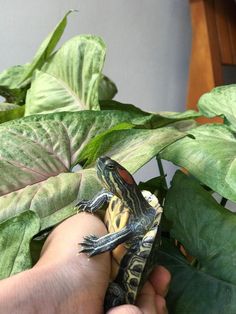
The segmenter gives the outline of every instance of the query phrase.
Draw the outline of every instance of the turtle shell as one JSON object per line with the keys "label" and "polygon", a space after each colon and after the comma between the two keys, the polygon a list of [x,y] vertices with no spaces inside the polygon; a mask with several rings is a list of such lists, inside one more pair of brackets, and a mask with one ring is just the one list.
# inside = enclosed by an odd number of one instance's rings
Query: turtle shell
{"label": "turtle shell", "polygon": [[[105,214],[104,221],[107,227],[109,233],[113,233],[118,231],[124,227],[125,227],[128,222],[130,215],[129,208],[125,207],[121,200],[117,196],[113,196],[109,203],[108,207]],[[113,281],[116,277],[123,259],[130,248],[130,243],[123,243],[118,246],[112,251],[112,261],[111,280]],[[142,191],[143,196],[147,200],[150,205],[158,211],[162,212],[162,208],[161,208],[157,198],[151,192],[147,191]],[[152,232],[148,232],[144,238],[152,236],[155,237],[156,234]],[[135,265],[127,265],[126,269],[130,269]]]}
{"label": "turtle shell", "polygon": [[[106,211],[104,221],[106,225],[107,229],[109,233],[113,233],[121,229],[126,225],[128,221],[130,216],[129,209],[125,207],[121,200],[117,197],[115,196],[110,200],[109,205]],[[120,262],[127,251],[128,247],[127,247],[126,243],[122,243],[113,250],[112,253],[111,275],[111,280],[114,280],[118,272],[119,266],[120,266]]]}

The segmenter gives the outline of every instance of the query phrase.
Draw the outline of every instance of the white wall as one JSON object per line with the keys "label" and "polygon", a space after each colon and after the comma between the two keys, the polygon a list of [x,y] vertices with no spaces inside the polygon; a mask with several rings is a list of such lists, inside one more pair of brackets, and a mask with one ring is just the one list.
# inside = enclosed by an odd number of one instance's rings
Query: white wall
{"label": "white wall", "polygon": [[[30,60],[41,42],[67,10],[73,8],[79,9],[79,13],[70,16],[67,30],[64,39],[80,33],[90,33],[102,36],[107,44],[107,57],[104,72],[116,82],[119,90],[117,100],[134,104],[150,111],[181,111],[185,109],[186,88],[191,41],[191,27],[189,14],[188,1],[184,0],[77,0],[22,0],[2,1],[0,15],[0,71],[12,65],[25,63]],[[152,163],[137,175],[137,179],[144,179],[154,175],[153,168],[156,164]]]}

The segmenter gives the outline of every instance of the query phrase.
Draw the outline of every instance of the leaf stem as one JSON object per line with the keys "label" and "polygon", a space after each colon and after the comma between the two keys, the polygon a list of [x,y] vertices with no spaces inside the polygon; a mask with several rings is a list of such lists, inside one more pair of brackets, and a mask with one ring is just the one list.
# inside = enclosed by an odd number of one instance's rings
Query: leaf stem
{"label": "leaf stem", "polygon": [[166,180],[166,177],[162,163],[161,159],[159,155],[160,154],[156,155],[156,159],[158,166],[160,174],[163,178],[164,182],[164,187],[167,191],[168,187]]}

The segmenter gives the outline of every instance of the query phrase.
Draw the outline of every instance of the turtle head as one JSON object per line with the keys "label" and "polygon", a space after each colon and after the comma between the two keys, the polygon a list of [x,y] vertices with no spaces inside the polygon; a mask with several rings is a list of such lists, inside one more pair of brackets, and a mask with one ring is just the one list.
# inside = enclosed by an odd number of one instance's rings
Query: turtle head
{"label": "turtle head", "polygon": [[136,189],[137,186],[131,174],[123,167],[118,163],[110,158],[106,156],[103,156],[97,159],[97,173],[99,178],[108,190],[110,191],[117,196],[123,199],[124,195],[127,195],[127,191],[131,189]]}

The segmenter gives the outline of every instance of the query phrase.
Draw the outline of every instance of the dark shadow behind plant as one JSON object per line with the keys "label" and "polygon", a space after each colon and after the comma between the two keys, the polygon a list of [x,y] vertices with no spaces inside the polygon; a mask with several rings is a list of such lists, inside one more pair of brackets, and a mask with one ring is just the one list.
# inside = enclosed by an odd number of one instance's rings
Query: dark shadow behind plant
{"label": "dark shadow behind plant", "polygon": [[[105,44],[100,37],[89,35],[77,36],[69,40],[56,50],[55,49],[67,23],[69,11],[43,42],[32,61],[28,64],[11,67],[0,74],[0,93],[6,100],[0,107],[0,134],[1,138],[0,153],[0,209],[0,277],[5,278],[31,267],[36,260],[43,242],[35,239],[38,234],[42,235],[64,219],[74,214],[74,205],[76,200],[90,198],[101,188],[96,176],[94,164],[99,155],[108,155],[124,165],[133,173],[157,155],[188,170],[188,176],[178,170],[173,178],[170,188],[166,187],[164,170],[159,178],[151,178],[147,183],[140,183],[140,188],[147,188],[158,195],[164,205],[164,211],[162,244],[155,255],[153,264],[160,263],[170,269],[173,278],[168,299],[170,313],[192,314],[203,313],[236,313],[236,266],[235,214],[216,202],[213,192],[217,192],[225,199],[236,202],[236,165],[235,161],[236,151],[235,131],[236,127],[236,85],[219,87],[201,97],[199,104],[199,113],[192,111],[180,113],[163,112],[157,113],[149,113],[129,104],[123,104],[112,100],[117,91],[115,84],[102,73],[105,56]],[[192,120],[202,114],[207,117],[220,116],[224,118],[224,124],[208,124],[200,126]],[[189,262],[174,244],[176,239],[182,244],[190,255],[194,256],[194,263]],[[81,166],[79,170],[74,170],[77,165]]]}

